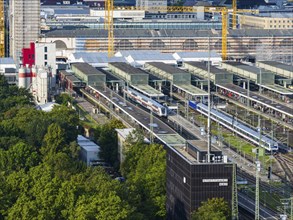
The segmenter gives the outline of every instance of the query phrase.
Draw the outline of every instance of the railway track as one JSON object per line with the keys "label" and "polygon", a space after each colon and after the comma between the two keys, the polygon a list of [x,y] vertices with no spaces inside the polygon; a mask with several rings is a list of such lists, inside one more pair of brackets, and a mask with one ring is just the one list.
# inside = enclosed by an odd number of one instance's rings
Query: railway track
{"label": "railway track", "polygon": [[276,156],[275,154],[275,159],[279,162],[285,173],[291,183],[292,185],[293,183],[293,175],[292,166],[292,162],[291,160],[293,159],[290,159],[287,157],[281,154],[277,154]]}

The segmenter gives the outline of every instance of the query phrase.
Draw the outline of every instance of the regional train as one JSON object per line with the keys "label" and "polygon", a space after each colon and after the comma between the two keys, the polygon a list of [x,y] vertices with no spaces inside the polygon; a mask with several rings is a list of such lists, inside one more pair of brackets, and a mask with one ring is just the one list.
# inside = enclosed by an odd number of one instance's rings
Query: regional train
{"label": "regional train", "polygon": [[153,112],[159,116],[164,116],[166,117],[168,113],[168,108],[165,106],[159,103],[148,97],[147,97],[140,93],[130,88],[125,88],[127,89],[123,89],[123,92],[132,100],[136,102],[146,108]]}
{"label": "regional train", "polygon": [[[224,126],[230,129],[233,128],[233,132],[234,131],[239,135],[243,137],[253,143],[257,145],[259,145],[260,133],[257,131],[240,122],[236,120],[232,117],[222,112],[218,111],[215,109],[211,109],[211,110],[210,114],[212,119]],[[260,146],[266,150],[271,152],[271,151],[275,152],[278,151],[279,147],[278,146],[278,142],[264,135],[261,135],[261,141]],[[206,116],[208,115],[208,109],[207,105],[201,103],[197,103],[193,101],[189,101],[189,107],[194,110],[196,110]]]}

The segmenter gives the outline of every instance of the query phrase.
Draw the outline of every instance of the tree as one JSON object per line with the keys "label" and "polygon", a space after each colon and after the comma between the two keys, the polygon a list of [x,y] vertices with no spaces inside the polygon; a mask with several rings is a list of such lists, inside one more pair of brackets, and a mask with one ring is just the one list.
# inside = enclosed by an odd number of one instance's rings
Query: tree
{"label": "tree", "polygon": [[67,143],[68,144],[73,141],[76,141],[78,132],[77,127],[79,124],[79,120],[78,115],[75,110],[72,109],[65,106],[55,106],[52,111],[48,113],[50,118],[51,118],[52,122],[57,123],[65,132],[64,136],[66,144]]}
{"label": "tree", "polygon": [[66,93],[62,93],[62,94],[55,97],[56,103],[66,106],[69,104],[67,103],[73,103],[74,99],[68,94]]}
{"label": "tree", "polygon": [[192,213],[192,220],[226,220],[230,219],[231,213],[231,211],[228,204],[224,199],[225,198],[211,198],[204,202],[202,202],[202,204],[197,210]]}
{"label": "tree", "polygon": [[100,127],[96,133],[96,138],[98,139],[97,141],[101,148],[100,155],[105,161],[113,165],[116,165],[117,161],[118,153],[118,146],[117,133],[114,129],[120,128],[124,128],[124,126],[122,122],[118,120],[114,119],[101,126]]}
{"label": "tree", "polygon": [[51,156],[59,152],[64,151],[64,148],[66,144],[65,137],[65,132],[58,124],[54,123],[48,127],[48,131],[44,138],[44,145],[41,149],[41,152],[45,157],[46,155]]}
{"label": "tree", "polygon": [[[133,136],[128,139],[126,144],[128,148],[126,155],[125,160],[122,164],[121,169],[122,174],[126,177],[126,183],[130,191],[131,198],[133,203],[130,203],[137,207],[137,211],[143,214],[150,219],[166,218],[166,210],[165,206],[166,200],[166,189],[165,185],[166,179],[166,153],[162,146],[157,144],[152,144],[148,145],[143,143],[143,139],[140,134],[139,137]],[[135,140],[139,140],[136,143]]]}

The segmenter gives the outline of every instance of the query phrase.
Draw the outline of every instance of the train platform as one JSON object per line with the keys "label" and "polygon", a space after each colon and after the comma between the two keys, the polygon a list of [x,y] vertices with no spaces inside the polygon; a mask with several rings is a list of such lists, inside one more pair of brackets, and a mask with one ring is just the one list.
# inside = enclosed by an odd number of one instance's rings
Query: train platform
{"label": "train platform", "polygon": [[293,95],[293,90],[288,88],[286,88],[277,84],[273,84],[275,85],[258,85],[261,87],[269,90],[273,92],[277,93],[281,95]]}
{"label": "train platform", "polygon": [[149,85],[145,84],[135,84],[137,85],[131,84],[130,86],[134,89],[147,96],[152,98],[153,97],[164,97],[164,94],[161,92],[157,90]]}
{"label": "train platform", "polygon": [[249,96],[248,97],[247,90],[242,88],[242,87],[232,84],[218,84],[217,87],[225,90],[240,97],[243,97],[250,100],[274,110],[275,111],[288,116],[291,117],[293,117],[293,108],[288,107],[279,103],[276,103],[272,100],[254,92],[249,92]]}
{"label": "train platform", "polygon": [[208,93],[207,92],[196,87],[190,84],[173,84],[173,86],[186,93],[191,96],[208,96]]}

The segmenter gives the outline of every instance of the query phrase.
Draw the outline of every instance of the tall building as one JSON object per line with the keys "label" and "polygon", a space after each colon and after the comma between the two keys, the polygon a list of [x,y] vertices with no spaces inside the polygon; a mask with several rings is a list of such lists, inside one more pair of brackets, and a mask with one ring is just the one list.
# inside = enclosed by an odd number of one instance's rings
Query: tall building
{"label": "tall building", "polygon": [[22,48],[30,46],[30,42],[34,42],[38,39],[40,31],[40,0],[10,0],[9,6],[10,14],[10,57],[11,55],[18,64],[19,62]]}
{"label": "tall building", "polygon": [[167,182],[166,186],[167,196],[166,206],[167,208],[167,220],[191,220],[191,213],[196,210],[201,206],[201,202],[206,201],[210,198],[224,198],[231,208],[232,204],[233,164],[229,163],[222,154],[222,152],[212,147],[211,154],[213,163],[206,163],[207,147],[207,142],[195,140],[189,140],[185,146],[176,146],[167,148],[167,176],[166,174]]}

